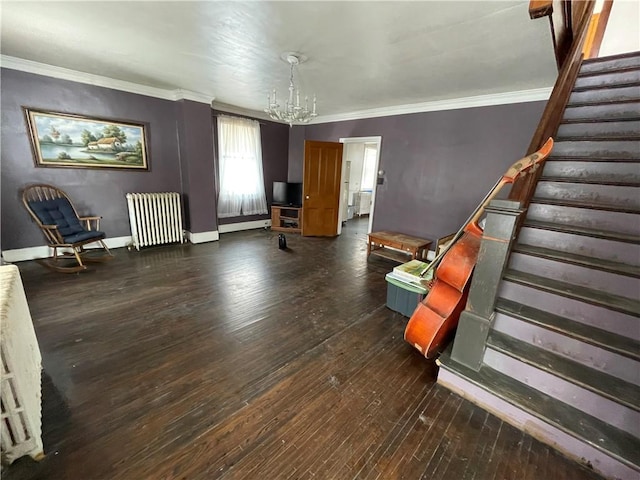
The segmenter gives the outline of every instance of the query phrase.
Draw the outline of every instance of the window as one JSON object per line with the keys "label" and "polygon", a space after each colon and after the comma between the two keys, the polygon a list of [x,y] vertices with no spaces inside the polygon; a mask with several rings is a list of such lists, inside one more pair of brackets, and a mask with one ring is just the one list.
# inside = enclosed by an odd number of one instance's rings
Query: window
{"label": "window", "polygon": [[374,144],[365,144],[361,185],[360,189],[363,190],[372,191],[373,189],[376,176],[375,171],[377,155],[377,146]]}
{"label": "window", "polygon": [[234,117],[220,116],[218,120],[218,140],[220,187],[217,208],[218,218],[224,218],[245,215],[268,214],[264,185],[261,148],[260,127],[257,121]]}

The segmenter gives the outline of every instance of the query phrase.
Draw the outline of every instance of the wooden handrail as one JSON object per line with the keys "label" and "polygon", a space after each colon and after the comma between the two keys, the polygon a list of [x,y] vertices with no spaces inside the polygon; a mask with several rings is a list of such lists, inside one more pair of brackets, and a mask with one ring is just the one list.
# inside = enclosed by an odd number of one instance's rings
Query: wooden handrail
{"label": "wooden handrail", "polygon": [[[561,122],[566,107],[582,63],[582,48],[586,35],[595,3],[595,0],[587,0],[581,3],[580,8],[575,10],[575,14],[581,15],[575,25],[573,43],[558,77],[537,128],[527,151],[527,156],[538,150],[549,137],[554,137]],[[510,193],[509,199],[520,201],[525,208],[529,202],[541,173],[542,169],[537,170],[517,180]]]}
{"label": "wooden handrail", "polygon": [[553,0],[530,0],[529,5],[529,14],[531,19],[534,19],[552,15],[553,11]]}

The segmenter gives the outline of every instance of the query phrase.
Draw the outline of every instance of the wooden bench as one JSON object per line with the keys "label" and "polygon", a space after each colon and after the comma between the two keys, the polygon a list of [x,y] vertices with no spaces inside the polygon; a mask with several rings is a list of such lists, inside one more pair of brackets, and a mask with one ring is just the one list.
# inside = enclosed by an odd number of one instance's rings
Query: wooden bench
{"label": "wooden bench", "polygon": [[367,257],[372,253],[403,263],[407,261],[406,255],[410,255],[412,259],[426,259],[428,249],[432,242],[428,240],[395,232],[384,231],[368,233],[367,252]]}

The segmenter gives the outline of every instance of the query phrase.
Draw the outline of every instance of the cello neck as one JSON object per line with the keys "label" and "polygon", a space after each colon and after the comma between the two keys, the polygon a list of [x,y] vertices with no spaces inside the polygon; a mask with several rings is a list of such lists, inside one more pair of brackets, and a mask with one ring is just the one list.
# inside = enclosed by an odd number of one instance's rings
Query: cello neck
{"label": "cello neck", "polygon": [[454,236],[447,246],[421,271],[419,276],[422,277],[437,266],[442,258],[457,241],[467,229],[481,230],[478,224],[478,219],[482,216],[485,207],[499,192],[502,187],[508,182],[503,177],[497,182],[470,216]]}
{"label": "cello neck", "polygon": [[503,177],[499,180],[485,197],[481,203],[472,214],[462,229],[464,231],[468,226],[472,225],[477,226],[480,218],[483,214],[486,207],[497,195],[503,187],[505,185],[508,183],[512,183]]}
{"label": "cello neck", "polygon": [[513,164],[483,199],[453,238],[445,249],[435,257],[433,261],[419,274],[423,276],[429,271],[436,267],[442,258],[461,236],[467,228],[481,231],[478,222],[483,213],[486,206],[499,192],[504,185],[512,183],[522,174],[535,167],[547,158],[551,152],[554,143],[552,138],[549,138],[543,146],[538,151],[519,160]]}

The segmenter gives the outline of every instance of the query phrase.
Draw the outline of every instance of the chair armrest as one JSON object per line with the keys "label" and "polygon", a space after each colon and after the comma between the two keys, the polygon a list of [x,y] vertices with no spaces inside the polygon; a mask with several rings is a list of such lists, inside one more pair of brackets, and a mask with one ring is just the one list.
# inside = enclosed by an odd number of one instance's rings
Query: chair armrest
{"label": "chair armrest", "polygon": [[[79,217],[80,222],[85,222],[87,230],[99,230],[100,226],[99,227],[101,216],[82,216],[84,217]],[[95,228],[92,227],[92,221],[95,222]]]}
{"label": "chair armrest", "polygon": [[58,229],[58,225],[41,225],[41,227],[44,231],[46,237],[48,238],[50,242],[55,243],[63,243],[63,239]]}

